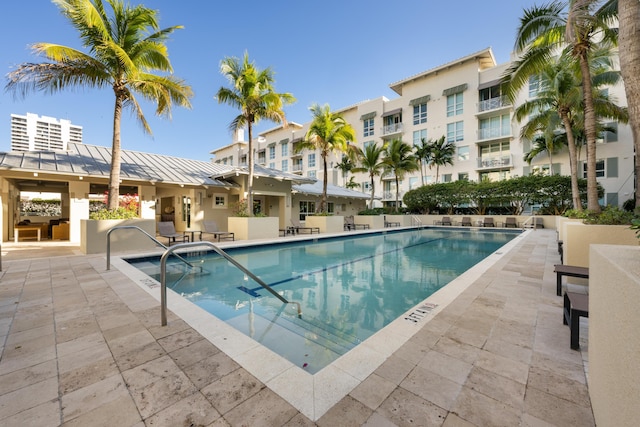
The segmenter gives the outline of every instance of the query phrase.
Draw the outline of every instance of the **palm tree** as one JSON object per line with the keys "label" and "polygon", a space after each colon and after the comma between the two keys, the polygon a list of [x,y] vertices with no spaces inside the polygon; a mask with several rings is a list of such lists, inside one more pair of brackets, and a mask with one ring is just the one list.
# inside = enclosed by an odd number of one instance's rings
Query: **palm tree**
{"label": "palm tree", "polygon": [[523,159],[525,161],[530,165],[536,157],[543,153],[547,154],[549,161],[549,174],[553,176],[553,155],[563,149],[565,140],[564,135],[555,133],[556,128],[558,127],[548,128],[546,132],[540,133],[533,137],[533,145],[530,151],[525,153]]}
{"label": "palm tree", "polygon": [[414,147],[414,153],[420,164],[421,182],[424,187],[425,184],[425,167],[431,164],[433,147],[431,140],[427,140],[424,138],[422,138],[419,145]]}
{"label": "palm tree", "polygon": [[383,157],[385,146],[379,146],[376,142],[365,146],[364,150],[358,149],[357,152],[357,156],[359,165],[351,170],[354,172],[363,172],[368,174],[370,179],[371,195],[369,207],[372,210],[374,206],[375,186],[375,177],[379,176],[383,173],[384,169]]}
{"label": "palm tree", "polygon": [[625,85],[625,90],[630,116],[630,120],[636,155],[635,168],[636,189],[635,198],[635,206],[640,206],[640,76],[638,72],[640,68],[640,25],[640,2],[633,0],[618,0],[619,36],[620,53],[624,51],[624,55],[620,55],[620,66]]}
{"label": "palm tree", "polygon": [[584,126],[587,143],[587,208],[595,212],[601,212],[598,200],[596,174],[596,152],[597,122],[594,106],[590,66],[590,54],[598,44],[610,44],[616,42],[616,30],[611,28],[612,20],[617,12],[617,0],[608,0],[599,8],[595,8],[602,2],[595,0],[569,0],[568,3],[557,1],[525,10],[518,29],[515,44],[517,53],[521,54],[520,69],[515,72],[511,80],[512,91],[507,91],[507,95],[514,101],[516,93],[512,89],[519,89],[528,81],[528,77],[532,75],[561,49],[576,59],[579,64],[581,77],[585,126]]}
{"label": "palm tree", "polygon": [[398,213],[399,209],[399,182],[404,176],[407,173],[415,171],[419,169],[418,161],[414,155],[413,155],[411,146],[402,140],[394,139],[385,146],[384,151],[383,167],[386,173],[394,173],[396,188],[395,206]]}
{"label": "palm tree", "polygon": [[439,167],[447,165],[453,165],[453,160],[455,155],[456,149],[455,143],[451,141],[446,141],[445,137],[444,135],[432,143],[432,154],[431,165],[436,165],[436,182],[438,182],[439,176]]}
{"label": "palm tree", "polygon": [[344,184],[348,189],[347,177],[349,172],[354,168],[354,164],[352,159],[348,156],[347,155],[343,155],[341,161],[335,165],[340,171],[341,169]]}
{"label": "palm tree", "polygon": [[359,183],[355,181],[355,177],[353,176],[351,176],[349,180],[345,185],[346,188],[351,189],[355,189],[359,187],[360,187],[360,185]]}
{"label": "palm tree", "polygon": [[322,213],[326,213],[327,207],[327,196],[328,174],[327,160],[330,154],[336,152],[350,154],[348,153],[356,147],[350,144],[350,142],[355,142],[355,130],[340,114],[331,112],[329,104],[322,106],[315,104],[310,107],[313,118],[304,140],[297,145],[296,150],[298,152],[305,149],[319,150],[323,161],[323,190],[321,202],[318,211]]}
{"label": "palm tree", "polygon": [[[132,6],[118,0],[106,0],[112,11],[108,14],[103,0],[53,0],[62,13],[79,33],[83,47],[87,49],[88,53],[70,47],[49,43],[36,43],[32,47],[35,54],[43,56],[51,62],[21,64],[8,75],[7,91],[19,92],[23,96],[32,91],[42,91],[54,94],[67,88],[78,87],[102,88],[111,87],[115,96],[111,159],[108,199],[108,209],[115,210],[119,203],[120,172],[121,166],[121,118],[123,109],[127,107],[132,110],[146,133],[151,134],[151,129],[135,96],[137,94],[156,105],[156,115],[170,117],[173,103],[189,108],[192,90],[184,81],[172,75],[172,68],[165,43],[169,35],[183,26],[174,26],[159,30],[158,11],[147,8],[142,5]],[[154,71],[170,73],[158,76]]]}
{"label": "palm tree", "polygon": [[221,61],[220,70],[230,83],[231,88],[221,87],[215,96],[219,103],[226,103],[240,110],[240,114],[234,118],[228,128],[233,131],[247,127],[248,131],[248,158],[249,172],[247,186],[247,215],[253,216],[253,189],[254,167],[253,138],[252,130],[254,125],[264,118],[277,123],[282,123],[285,128],[287,124],[283,106],[295,102],[295,98],[289,93],[276,93],[274,89],[274,75],[270,67],[263,70],[258,69],[254,62],[250,62],[248,54],[246,51],[242,60],[236,57],[226,57]]}

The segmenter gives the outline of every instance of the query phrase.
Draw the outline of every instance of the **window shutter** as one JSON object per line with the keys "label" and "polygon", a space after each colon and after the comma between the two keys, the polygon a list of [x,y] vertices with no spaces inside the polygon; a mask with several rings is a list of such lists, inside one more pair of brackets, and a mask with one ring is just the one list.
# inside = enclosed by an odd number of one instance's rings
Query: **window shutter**
{"label": "window shutter", "polygon": [[529,176],[531,174],[530,171],[531,170],[530,166],[524,166],[523,169],[523,175],[525,176]]}
{"label": "window shutter", "polygon": [[618,160],[617,156],[612,158],[607,158],[606,161],[606,174],[607,178],[617,178],[618,176]]}
{"label": "window shutter", "polygon": [[561,164],[559,163],[554,163],[552,167],[553,176],[554,175],[560,175],[561,173]]}
{"label": "window shutter", "polygon": [[618,206],[618,193],[607,193],[606,196],[606,201],[607,205],[616,206]]}

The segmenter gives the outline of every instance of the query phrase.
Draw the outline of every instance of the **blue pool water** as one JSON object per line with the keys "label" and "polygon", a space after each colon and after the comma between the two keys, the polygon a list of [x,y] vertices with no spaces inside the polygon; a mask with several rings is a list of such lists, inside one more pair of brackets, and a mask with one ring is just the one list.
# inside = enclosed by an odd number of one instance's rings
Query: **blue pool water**
{"label": "blue pool water", "polygon": [[[167,285],[176,292],[307,371],[315,373],[400,316],[515,237],[519,232],[458,229],[427,229],[399,231],[227,249],[228,253],[288,300],[301,303],[302,315],[299,319],[294,305],[285,305],[223,258],[214,253],[190,255],[189,260],[203,267],[204,273],[196,274],[182,263],[173,259],[167,269]],[[127,261],[159,280],[159,258],[127,259]]]}

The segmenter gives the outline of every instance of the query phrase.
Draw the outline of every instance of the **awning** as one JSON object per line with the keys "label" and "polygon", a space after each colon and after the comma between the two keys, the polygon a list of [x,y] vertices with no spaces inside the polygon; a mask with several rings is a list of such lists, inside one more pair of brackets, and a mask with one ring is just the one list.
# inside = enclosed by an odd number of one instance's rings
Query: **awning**
{"label": "awning", "polygon": [[362,121],[371,119],[375,117],[377,113],[376,112],[373,112],[365,114],[360,117],[360,121],[361,119]]}
{"label": "awning", "polygon": [[426,95],[409,101],[409,105],[412,106],[423,104],[424,104],[430,101],[430,95]]}
{"label": "awning", "polygon": [[487,88],[495,86],[499,86],[501,82],[501,79],[497,79],[488,82],[479,84],[478,89],[478,90],[482,90]]}
{"label": "awning", "polygon": [[455,94],[460,93],[466,90],[468,86],[466,83],[460,85],[443,90],[443,96],[449,96]]}
{"label": "awning", "polygon": [[399,114],[402,112],[402,108],[398,108],[398,109],[391,110],[387,112],[383,113],[381,117],[386,117],[394,115]]}

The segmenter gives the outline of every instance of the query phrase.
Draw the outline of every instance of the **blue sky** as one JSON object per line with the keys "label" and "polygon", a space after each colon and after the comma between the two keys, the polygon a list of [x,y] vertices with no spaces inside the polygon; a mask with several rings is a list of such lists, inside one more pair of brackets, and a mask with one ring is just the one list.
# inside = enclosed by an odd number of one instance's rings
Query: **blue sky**
{"label": "blue sky", "polygon": [[[227,82],[219,72],[220,61],[227,56],[243,57],[245,50],[258,67],[274,69],[277,92],[291,92],[298,101],[284,110],[288,120],[303,123],[310,120],[309,105],[327,103],[335,110],[381,96],[393,99],[398,96],[388,88],[389,84],[491,46],[499,64],[508,61],[513,47],[514,36],[523,10],[541,2],[536,0],[451,0],[443,2],[420,0],[371,1],[359,0],[288,1],[284,0],[231,2],[196,0],[128,0],[160,11],[160,28],[183,24],[185,28],[174,33],[167,44],[175,75],[184,79],[195,90],[191,109],[175,108],[171,120],[156,118],[152,104],[141,103],[154,135],[147,136],[128,112],[124,112],[122,126],[122,146],[126,149],[173,155],[202,160],[211,159],[210,151],[230,143],[231,137],[228,126],[239,111],[215,101],[214,94]],[[76,89],[54,95],[32,94],[19,100],[2,90],[0,100],[0,152],[10,149],[10,114],[32,113],[66,119],[83,127],[83,141],[88,144],[111,146],[113,95],[111,90]],[[18,63],[42,61],[30,53],[28,46],[36,42],[52,42],[80,48],[78,36],[50,0],[29,0],[25,2],[10,1],[3,5],[4,22],[0,29],[2,87],[6,84],[6,76]],[[273,122],[262,122],[256,127],[259,131],[274,127]]]}

